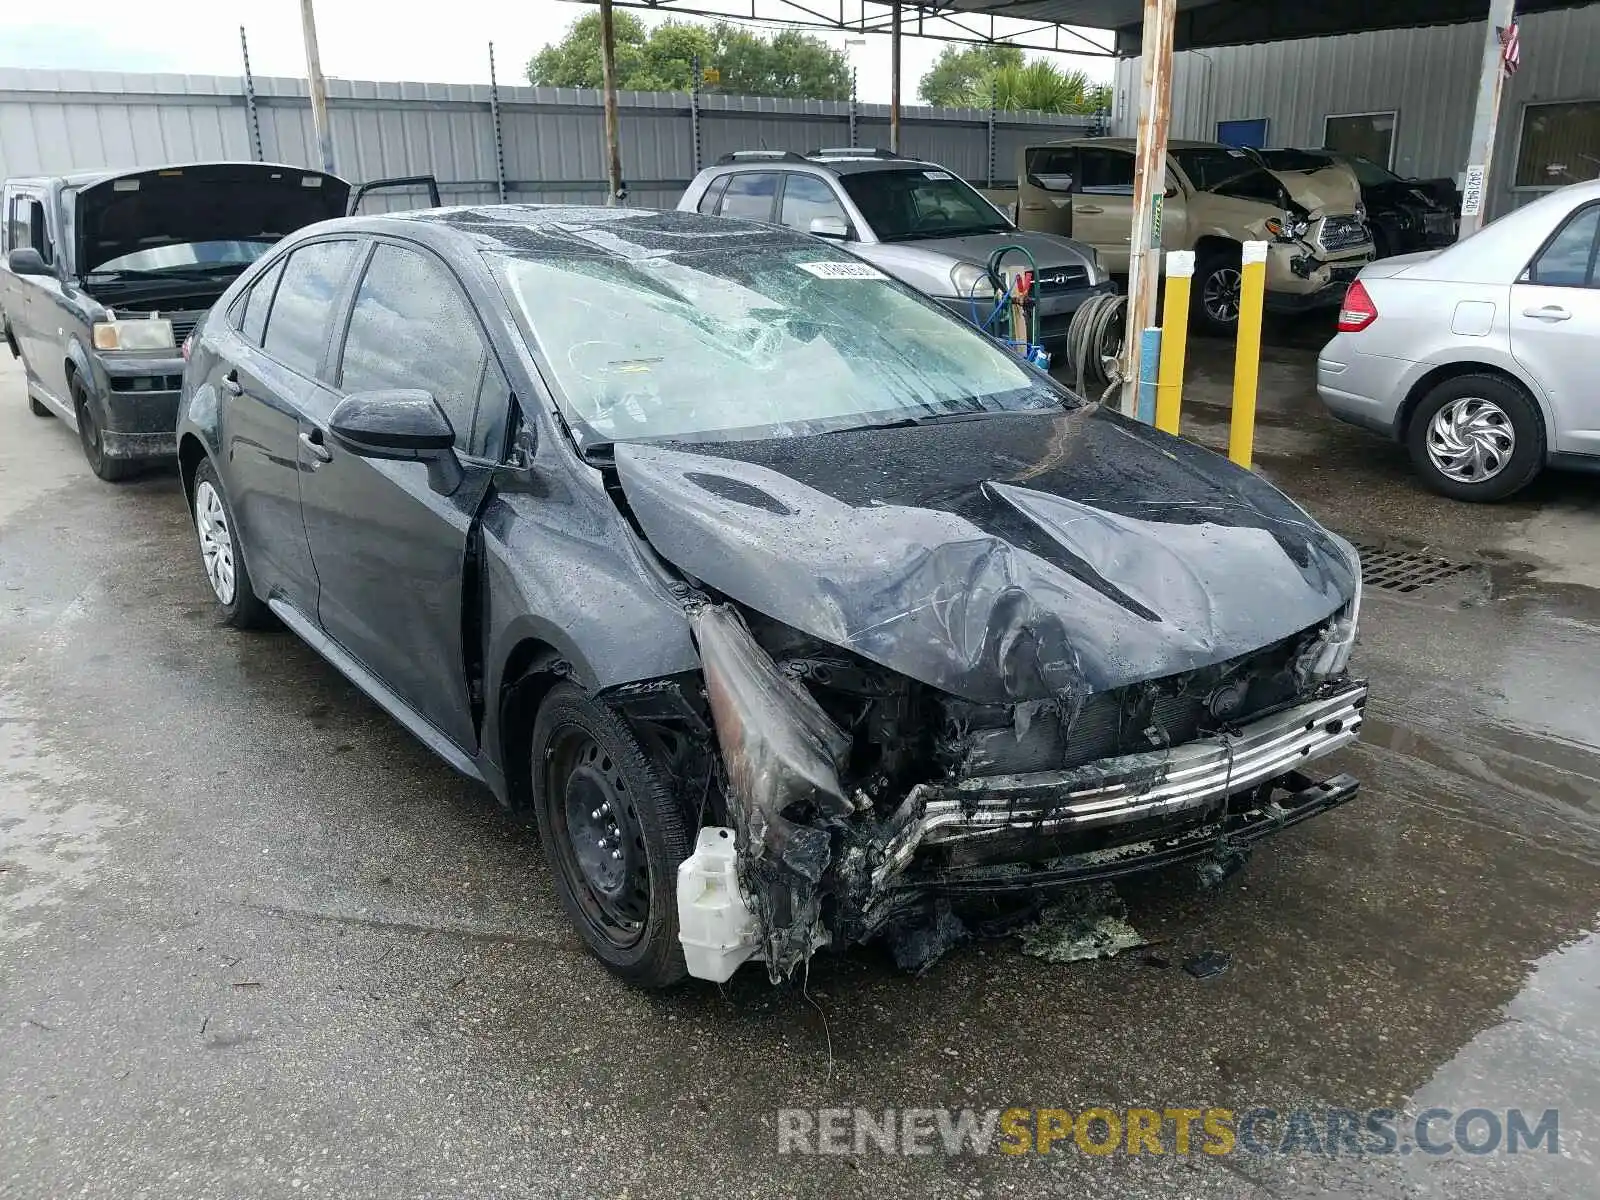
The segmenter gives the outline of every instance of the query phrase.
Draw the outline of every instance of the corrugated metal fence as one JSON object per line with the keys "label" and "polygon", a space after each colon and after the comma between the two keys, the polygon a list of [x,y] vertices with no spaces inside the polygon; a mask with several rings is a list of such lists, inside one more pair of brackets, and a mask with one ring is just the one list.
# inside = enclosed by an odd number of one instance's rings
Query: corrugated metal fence
{"label": "corrugated metal fence", "polygon": [[[1218,121],[1268,118],[1270,146],[1317,147],[1323,145],[1325,117],[1393,111],[1396,115],[1392,168],[1405,177],[1453,177],[1465,170],[1486,27],[1482,22],[1180,52],[1175,58],[1171,135],[1212,140]],[[1506,82],[1488,203],[1491,216],[1509,211],[1550,189],[1514,186],[1523,114],[1529,103],[1600,99],[1600,4],[1520,17],[1521,69]],[[1140,59],[1130,58],[1116,64],[1114,130],[1130,136],[1136,124]]]}
{"label": "corrugated metal fence", "polygon": [[[260,159],[313,166],[315,149],[306,86],[299,78],[257,77],[253,118],[242,77],[0,69],[0,178],[220,159]],[[788,100],[706,94],[698,99],[679,93],[621,93],[623,170],[635,206],[672,207],[697,169],[730,150],[760,148],[804,151],[829,146],[858,145],[888,145],[888,107],[846,102]],[[433,173],[446,204],[493,203],[499,194],[490,86],[329,80],[329,105],[338,173],[354,181]],[[605,194],[602,95],[591,89],[500,87],[497,92],[502,130],[505,196],[509,201],[600,202]],[[977,184],[1014,174],[1018,148],[1034,140],[1083,134],[1094,121],[1057,115],[909,107],[902,116],[903,149],[909,154],[939,162]]]}

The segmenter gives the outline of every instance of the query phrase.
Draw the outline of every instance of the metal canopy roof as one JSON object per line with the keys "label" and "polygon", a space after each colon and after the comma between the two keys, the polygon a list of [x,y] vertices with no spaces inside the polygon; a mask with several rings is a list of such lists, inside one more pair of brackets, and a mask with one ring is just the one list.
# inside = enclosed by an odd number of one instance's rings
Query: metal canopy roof
{"label": "metal canopy roof", "polygon": [[[1339,3],[1320,3],[1309,0],[1179,0],[1174,43],[1175,50],[1355,33],[1367,31],[1483,21],[1488,13],[1488,0],[1343,0]],[[1114,30],[1119,54],[1138,54],[1143,0],[932,0],[937,9]],[[1585,6],[1591,0],[1519,0],[1519,14]]]}
{"label": "metal canopy roof", "polygon": [[[1179,0],[1174,43],[1176,50],[1480,21],[1487,17],[1488,0]],[[901,6],[905,35],[972,43],[1006,42],[1034,49],[1051,49],[1091,55],[1109,53],[1069,27],[1114,31],[1116,54],[1139,54],[1143,0],[904,0]],[[834,31],[888,33],[892,20],[888,0],[746,0],[613,0],[615,7]],[[1520,15],[1583,6],[1596,0],[1518,0]]]}

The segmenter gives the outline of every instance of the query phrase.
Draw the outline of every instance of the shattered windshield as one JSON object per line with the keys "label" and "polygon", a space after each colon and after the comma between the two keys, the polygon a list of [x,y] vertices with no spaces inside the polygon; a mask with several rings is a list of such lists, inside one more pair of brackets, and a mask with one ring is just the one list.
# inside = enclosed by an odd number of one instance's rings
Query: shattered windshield
{"label": "shattered windshield", "polygon": [[885,242],[979,234],[1011,232],[1011,224],[969,185],[948,171],[931,167],[923,169],[899,169],[846,173],[839,181],[879,240]]}
{"label": "shattered windshield", "polygon": [[784,437],[983,413],[1056,409],[1068,397],[993,341],[914,296],[869,265],[826,247],[766,248],[664,255],[630,260],[594,255],[491,256],[513,307],[555,384],[563,413],[585,444],[620,440]]}

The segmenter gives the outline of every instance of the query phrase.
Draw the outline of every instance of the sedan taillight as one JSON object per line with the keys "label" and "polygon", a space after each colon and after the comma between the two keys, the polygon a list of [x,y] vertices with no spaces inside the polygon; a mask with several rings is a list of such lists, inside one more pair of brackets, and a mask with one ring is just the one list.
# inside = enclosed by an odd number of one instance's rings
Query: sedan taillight
{"label": "sedan taillight", "polygon": [[1336,327],[1337,331],[1343,333],[1352,333],[1362,331],[1378,318],[1378,310],[1361,281],[1358,279],[1350,285],[1338,316]]}

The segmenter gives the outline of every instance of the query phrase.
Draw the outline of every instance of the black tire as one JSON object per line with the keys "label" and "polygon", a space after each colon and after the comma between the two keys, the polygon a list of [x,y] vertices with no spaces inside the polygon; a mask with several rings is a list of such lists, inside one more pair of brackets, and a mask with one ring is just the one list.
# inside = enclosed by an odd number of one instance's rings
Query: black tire
{"label": "black tire", "polygon": [[[1231,251],[1210,250],[1198,261],[1192,285],[1191,318],[1201,331],[1216,336],[1232,337],[1237,333],[1241,282],[1241,251],[1235,249]],[[1222,312],[1221,293],[1231,294],[1231,310],[1225,317]]]}
{"label": "black tire", "polygon": [[692,850],[692,832],[665,773],[651,761],[625,722],[571,683],[561,683],[548,693],[534,723],[530,752],[534,815],[562,904],[590,950],[616,975],[638,988],[664,988],[680,982],[687,974],[679,933],[676,899],[676,869]]}
{"label": "black tire", "polygon": [[[1451,498],[1472,502],[1493,502],[1507,499],[1528,485],[1542,471],[1546,456],[1546,433],[1542,414],[1533,399],[1516,383],[1496,375],[1464,375],[1443,381],[1426,394],[1411,416],[1407,432],[1407,448],[1424,485]],[[1450,463],[1459,446],[1463,454],[1461,474],[1468,474],[1477,461],[1471,453],[1473,445],[1483,446],[1484,464],[1493,468],[1480,479],[1458,478],[1446,473],[1435,459]],[[1454,404],[1470,428],[1455,441],[1433,427],[1436,416]],[[1504,453],[1508,431],[1512,439],[1509,454]]]}
{"label": "black tire", "polygon": [[[255,593],[238,537],[238,528],[228,498],[212,463],[207,459],[197,468],[191,489],[191,517],[195,525],[202,563],[212,593],[223,613],[224,623],[238,629],[270,628],[276,623],[270,609]],[[213,567],[207,552],[206,535],[208,529],[213,539],[225,539],[231,567],[232,586],[231,594],[213,578]],[[222,514],[221,522],[217,521],[208,501],[214,496]],[[203,509],[212,514],[209,521]]]}
{"label": "black tire", "polygon": [[47,418],[54,415],[51,409],[50,409],[30,394],[28,398],[29,411],[36,417]]}
{"label": "black tire", "polygon": [[76,375],[71,380],[70,389],[76,417],[80,442],[86,459],[95,475],[103,481],[119,482],[129,479],[139,472],[139,463],[106,456],[103,449],[98,413],[80,379]]}

